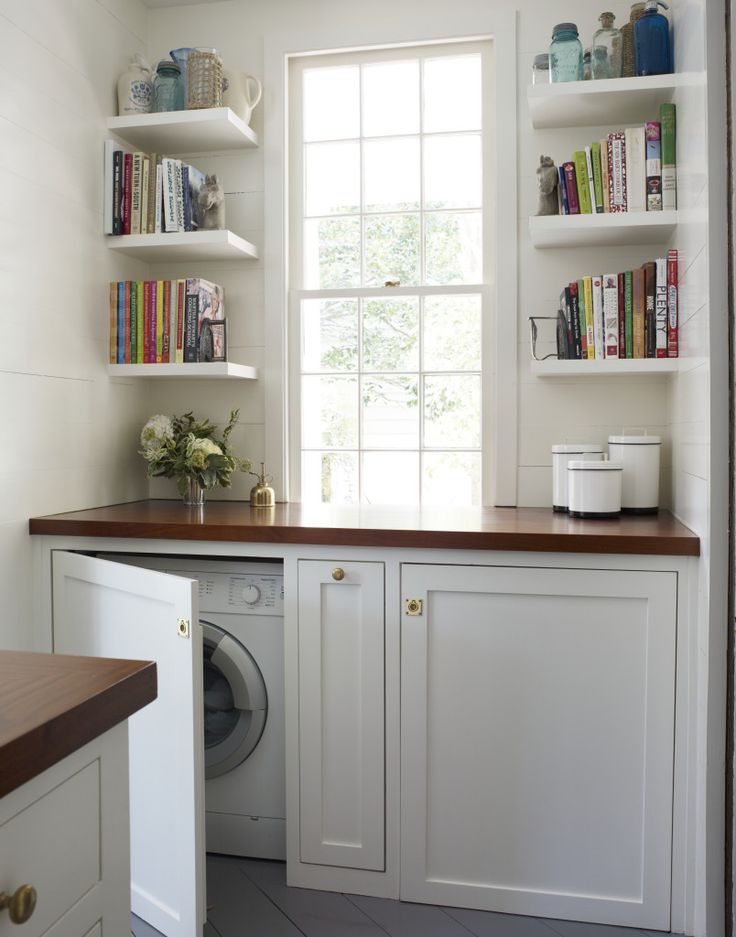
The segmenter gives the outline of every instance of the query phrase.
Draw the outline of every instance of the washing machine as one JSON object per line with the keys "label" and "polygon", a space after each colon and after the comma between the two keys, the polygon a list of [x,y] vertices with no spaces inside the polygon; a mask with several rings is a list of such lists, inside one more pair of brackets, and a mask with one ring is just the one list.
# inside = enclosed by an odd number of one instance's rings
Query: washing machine
{"label": "washing machine", "polygon": [[280,562],[190,560],[181,558],[114,555],[108,558],[197,580],[199,584],[199,611],[203,643],[203,681],[206,843],[207,852],[285,860],[285,758],[283,620],[283,568]]}

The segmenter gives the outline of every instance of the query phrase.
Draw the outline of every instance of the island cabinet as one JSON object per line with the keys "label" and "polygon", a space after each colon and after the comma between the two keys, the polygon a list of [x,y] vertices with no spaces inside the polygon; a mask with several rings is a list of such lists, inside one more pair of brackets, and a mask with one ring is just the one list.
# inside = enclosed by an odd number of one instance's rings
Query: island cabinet
{"label": "island cabinet", "polygon": [[[196,922],[202,905],[201,752],[197,747],[201,656],[196,583],[112,561],[114,554],[130,554],[282,561],[284,589],[287,880],[290,885],[513,913],[693,933],[688,918],[698,872],[693,865],[694,787],[697,747],[697,636],[691,613],[697,574],[698,539],[666,515],[605,525],[511,511],[488,513],[487,532],[457,533],[461,518],[447,516],[444,529],[430,520],[367,526],[365,517],[321,527],[293,506],[279,506],[266,517],[241,506],[206,505],[205,518],[164,502],[110,508],[34,520],[39,586],[38,641],[53,631],[56,649],[130,655],[133,646],[160,664],[160,699],[150,710],[145,744],[131,724],[134,903],[146,892]],[[177,817],[177,877],[190,888],[187,898],[143,864],[149,828]],[[158,805],[136,831],[136,796]],[[162,834],[151,846],[161,867],[172,842]],[[159,915],[157,929],[174,936],[187,932]],[[175,780],[168,752],[177,722]],[[177,620],[186,619],[189,637],[177,634]]]}

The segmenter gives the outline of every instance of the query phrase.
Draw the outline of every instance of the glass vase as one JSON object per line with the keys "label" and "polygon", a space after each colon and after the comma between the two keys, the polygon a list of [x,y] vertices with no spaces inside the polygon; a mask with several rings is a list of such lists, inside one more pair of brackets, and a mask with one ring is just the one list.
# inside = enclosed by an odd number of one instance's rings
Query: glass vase
{"label": "glass vase", "polygon": [[183,496],[183,500],[186,505],[200,506],[204,504],[205,489],[196,478],[191,477],[187,477],[186,481],[187,486]]}

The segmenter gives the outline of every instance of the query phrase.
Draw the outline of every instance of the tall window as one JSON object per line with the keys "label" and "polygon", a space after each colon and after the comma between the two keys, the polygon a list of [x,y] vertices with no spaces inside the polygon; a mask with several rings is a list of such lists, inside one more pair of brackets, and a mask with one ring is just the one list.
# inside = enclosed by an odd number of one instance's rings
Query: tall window
{"label": "tall window", "polygon": [[303,502],[402,504],[480,504],[483,444],[482,383],[482,339],[489,272],[484,260],[484,182],[485,156],[483,90],[490,43],[459,43],[294,59],[290,68],[291,110],[290,184],[292,188],[290,281],[292,301],[292,483]]}

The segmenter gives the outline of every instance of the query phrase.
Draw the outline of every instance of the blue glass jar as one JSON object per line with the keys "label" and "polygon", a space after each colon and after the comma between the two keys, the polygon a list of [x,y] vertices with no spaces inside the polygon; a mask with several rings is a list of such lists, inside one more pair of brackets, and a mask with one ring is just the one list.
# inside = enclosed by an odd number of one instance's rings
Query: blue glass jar
{"label": "blue glass jar", "polygon": [[637,76],[668,74],[673,73],[669,24],[667,18],[658,11],[658,5],[668,10],[668,5],[662,0],[647,0],[643,14],[634,25],[635,72]]}
{"label": "blue glass jar", "polygon": [[162,60],[158,65],[156,75],[153,82],[153,91],[152,112],[159,112],[174,111],[184,109],[184,102],[183,85],[181,79],[181,68],[176,62],[169,60]]}
{"label": "blue glass jar", "polygon": [[552,42],[550,46],[550,74],[552,83],[583,80],[583,49],[579,38],[576,23],[560,23],[555,26],[553,30]]}

